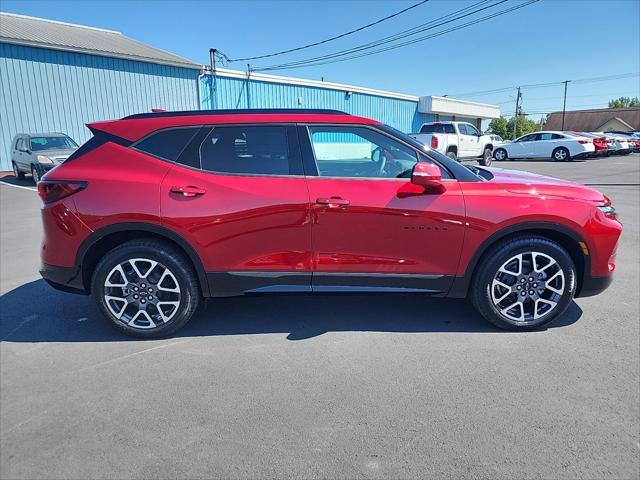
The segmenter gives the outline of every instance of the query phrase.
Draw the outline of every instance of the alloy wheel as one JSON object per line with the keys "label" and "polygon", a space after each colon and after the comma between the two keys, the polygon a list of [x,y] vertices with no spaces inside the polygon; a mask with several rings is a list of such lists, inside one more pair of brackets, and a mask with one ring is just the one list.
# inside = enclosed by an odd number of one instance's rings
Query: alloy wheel
{"label": "alloy wheel", "polygon": [[504,150],[497,150],[494,154],[495,159],[499,161],[503,161],[504,160],[506,156]]}
{"label": "alloy wheel", "polygon": [[115,266],[106,277],[104,285],[104,301],[108,308],[115,318],[132,328],[143,329],[149,329],[161,326],[171,321],[178,311],[181,299],[181,290],[175,275],[164,265],[156,261],[144,258],[132,258]]}
{"label": "alloy wheel", "polygon": [[540,318],[549,314],[556,308],[564,293],[566,285],[564,272],[556,260],[550,256],[540,252],[532,251],[514,255],[501,265],[490,284],[491,298],[494,306],[508,322],[518,325],[524,325],[537,322]]}
{"label": "alloy wheel", "polygon": [[32,177],[35,184],[37,184],[40,180],[40,178],[36,168],[34,166],[32,169]]}
{"label": "alloy wheel", "polygon": [[564,149],[559,149],[555,152],[554,157],[555,159],[559,161],[563,161],[567,159],[567,151]]}

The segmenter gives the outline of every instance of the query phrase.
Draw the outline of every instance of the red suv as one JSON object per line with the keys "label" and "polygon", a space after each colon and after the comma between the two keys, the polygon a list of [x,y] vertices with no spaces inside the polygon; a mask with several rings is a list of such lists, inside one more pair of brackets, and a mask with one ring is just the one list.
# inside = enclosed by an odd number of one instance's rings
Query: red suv
{"label": "red suv", "polygon": [[166,336],[186,324],[203,298],[270,292],[416,292],[456,298],[468,296],[484,318],[503,328],[529,330],[550,322],[565,310],[574,297],[598,294],[611,283],[616,247],[622,228],[608,198],[590,187],[524,172],[462,166],[404,134],[373,120],[327,110],[221,110],[140,114],[118,120],[89,124],[94,136],[61,165],[47,173],[38,186],[43,203],[42,275],[54,288],[93,295],[104,315],[124,333],[142,337]]}

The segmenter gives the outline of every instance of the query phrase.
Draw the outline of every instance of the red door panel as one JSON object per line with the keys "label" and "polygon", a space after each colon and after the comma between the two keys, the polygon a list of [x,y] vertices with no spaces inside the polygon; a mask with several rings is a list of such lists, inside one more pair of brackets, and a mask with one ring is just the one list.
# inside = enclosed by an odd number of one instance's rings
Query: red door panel
{"label": "red door panel", "polygon": [[[313,215],[313,234],[314,270],[320,272],[345,272],[362,273],[455,275],[463,243],[465,214],[464,200],[457,181],[445,181],[446,192],[438,194],[425,194],[423,188],[412,184],[407,179],[369,179],[308,177],[308,183]],[[332,196],[337,198],[331,203]]]}
{"label": "red door panel", "polygon": [[182,236],[197,250],[207,272],[246,271],[311,272],[311,231],[309,199],[304,177],[251,176],[221,175],[175,166],[164,179],[160,193],[163,224]]}

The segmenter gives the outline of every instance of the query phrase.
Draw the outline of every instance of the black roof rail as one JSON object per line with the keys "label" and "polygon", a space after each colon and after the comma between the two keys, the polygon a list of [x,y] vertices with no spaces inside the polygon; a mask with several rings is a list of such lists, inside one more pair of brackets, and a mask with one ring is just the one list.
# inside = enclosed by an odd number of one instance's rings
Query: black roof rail
{"label": "black roof rail", "polygon": [[236,114],[316,114],[339,115],[349,115],[348,113],[337,110],[325,109],[298,109],[276,108],[266,108],[264,109],[228,109],[206,110],[174,111],[156,112],[136,114],[123,117],[122,120],[136,119],[155,118],[183,116],[223,115]]}

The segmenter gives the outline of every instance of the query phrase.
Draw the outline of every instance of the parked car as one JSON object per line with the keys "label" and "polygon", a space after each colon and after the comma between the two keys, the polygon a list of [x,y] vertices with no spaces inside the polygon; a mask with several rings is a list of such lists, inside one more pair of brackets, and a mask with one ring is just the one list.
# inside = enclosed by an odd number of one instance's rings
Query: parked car
{"label": "parked car", "polygon": [[612,145],[612,141],[603,135],[599,135],[587,132],[577,132],[574,131],[565,133],[578,137],[591,138],[593,142],[595,150],[593,156],[607,156],[616,148]]}
{"label": "parked car", "polygon": [[494,149],[499,145],[505,142],[505,141],[500,135],[494,134],[489,134],[490,139]]}
{"label": "parked car", "polygon": [[68,136],[62,133],[45,133],[41,134],[19,134],[15,136],[12,141],[11,160],[14,174],[18,179],[23,179],[26,173],[31,174],[35,183],[38,182],[42,175],[67,159],[78,147],[77,143]]}
{"label": "parked car", "polygon": [[410,134],[412,137],[435,150],[446,155],[454,160],[477,159],[480,164],[486,166],[490,165],[492,159],[493,143],[489,135],[483,135],[471,124],[464,122],[434,122],[432,123],[425,123],[421,128],[419,133]]}
{"label": "parked car", "polygon": [[622,135],[606,132],[595,132],[593,133],[601,134],[612,141],[614,148],[614,153],[617,155],[626,155],[631,153],[633,147],[630,143],[629,138]]}
{"label": "parked car", "polygon": [[569,161],[573,159],[585,158],[596,151],[592,139],[584,137],[577,137],[564,132],[554,131],[541,131],[522,136],[512,142],[508,142],[495,149],[493,155],[496,160],[501,161],[509,159],[524,158],[550,158],[555,161]]}
{"label": "parked car", "polygon": [[614,132],[609,132],[609,133],[617,135],[626,139],[629,144],[629,148],[631,152],[640,152],[640,133],[636,132],[628,132],[616,131]]}
{"label": "parked car", "polygon": [[203,298],[274,292],[413,292],[455,298],[468,297],[483,316],[501,328],[528,330],[541,327],[561,315],[574,297],[594,295],[611,284],[617,244],[622,229],[610,200],[592,187],[524,172],[464,166],[398,131],[373,120],[334,111],[300,110],[222,110],[141,114],[89,125],[94,136],[60,166],[48,172],[38,185],[44,229],[41,275],[56,289],[92,295],[106,318],[124,333],[147,338],[168,335],[187,323]]}

